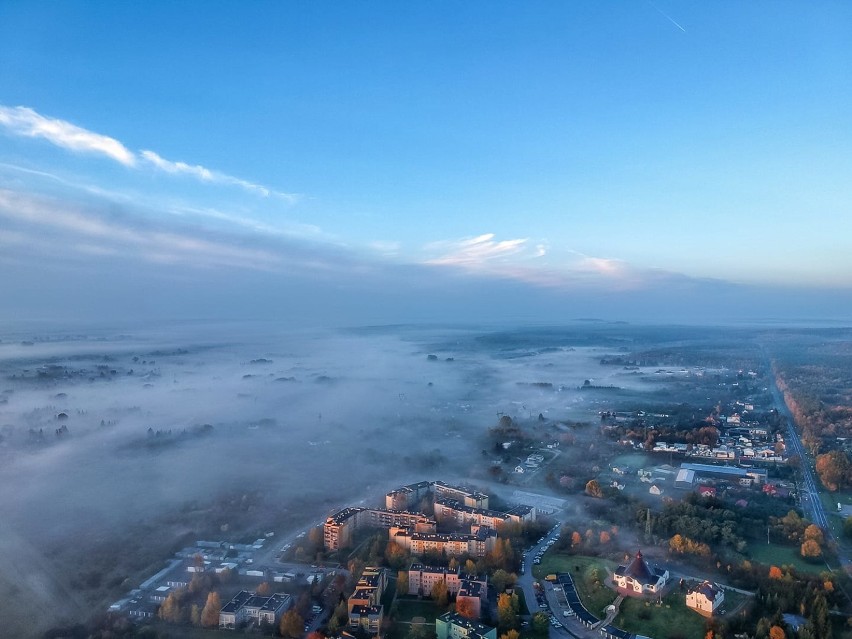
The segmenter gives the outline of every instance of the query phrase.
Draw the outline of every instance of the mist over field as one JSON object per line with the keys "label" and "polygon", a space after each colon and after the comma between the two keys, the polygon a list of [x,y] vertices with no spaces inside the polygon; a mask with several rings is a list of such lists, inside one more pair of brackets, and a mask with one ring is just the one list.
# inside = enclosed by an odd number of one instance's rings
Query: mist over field
{"label": "mist over field", "polygon": [[[262,322],[180,323],[157,327],[73,329],[7,327],[0,337],[0,550],[7,559],[0,576],[0,612],[15,610],[19,633],[37,635],[56,624],[83,620],[138,584],[177,549],[198,537],[250,541],[268,532],[287,533],[318,523],[330,512],[348,504],[371,503],[396,485],[429,478],[478,483],[493,489],[495,454],[487,432],[504,414],[535,427],[543,438],[567,433],[566,422],[596,424],[599,410],[671,404],[691,393],[687,368],[612,364],[627,353],[693,350],[703,370],[733,365],[752,334],[734,329],[641,327],[618,323],[580,321],[559,328],[393,327],[293,330]],[[581,428],[562,452],[564,463],[582,465],[600,437],[596,428]]]}
{"label": "mist over field", "polygon": [[133,579],[184,540],[203,533],[231,537],[315,523],[334,508],[372,498],[399,483],[437,476],[462,479],[484,478],[490,459],[483,454],[485,432],[504,413],[520,418],[587,419],[595,415],[601,400],[577,390],[587,379],[596,385],[641,389],[635,375],[598,364],[603,355],[613,352],[624,338],[582,333],[524,334],[413,327],[296,331],[249,323],[184,325],[134,331],[109,330],[81,334],[59,331],[6,330],[0,343],[0,507],[3,513],[2,553],[10,558],[0,584],[6,596],[53,610],[35,628],[84,616],[85,607],[109,604],[93,597],[134,587]]}

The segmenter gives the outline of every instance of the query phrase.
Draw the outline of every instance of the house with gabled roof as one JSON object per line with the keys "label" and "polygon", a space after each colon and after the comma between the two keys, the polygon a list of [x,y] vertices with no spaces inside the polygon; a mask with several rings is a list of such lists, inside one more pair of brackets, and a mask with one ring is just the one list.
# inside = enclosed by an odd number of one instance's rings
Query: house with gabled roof
{"label": "house with gabled roof", "polygon": [[669,571],[662,567],[649,565],[640,550],[628,565],[619,565],[613,575],[613,580],[620,593],[630,596],[638,596],[648,594],[657,594],[661,592],[669,578]]}
{"label": "house with gabled roof", "polygon": [[724,590],[716,585],[708,581],[704,582],[690,589],[686,595],[686,605],[691,609],[706,617],[712,617],[714,613],[724,601]]}

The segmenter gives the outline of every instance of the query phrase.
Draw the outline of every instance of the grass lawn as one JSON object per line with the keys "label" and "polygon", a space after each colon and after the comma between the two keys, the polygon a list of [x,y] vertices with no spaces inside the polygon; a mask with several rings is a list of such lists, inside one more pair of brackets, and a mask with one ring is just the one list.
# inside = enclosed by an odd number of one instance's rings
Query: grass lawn
{"label": "grass lawn", "polygon": [[[647,607],[644,600],[628,598],[621,604],[620,612],[614,621],[614,625],[629,632],[647,636],[653,639],[667,639],[672,636],[684,639],[703,639],[706,629],[706,622],[704,618],[686,607],[684,594],[676,590],[664,598],[662,607],[650,602]],[[604,577],[616,567],[615,562],[596,557],[551,553],[546,553],[539,566],[534,566],[533,573],[535,577],[542,578],[551,573],[567,572],[573,576],[579,594],[586,608],[593,614],[602,617],[605,607],[613,602],[617,594],[603,583]],[[725,608],[732,609],[746,596],[728,592],[726,596]]]}
{"label": "grass lawn", "polygon": [[175,639],[208,639],[220,635],[219,628],[211,629],[204,629],[188,625],[172,624],[157,621],[144,625],[149,625],[161,634],[157,636],[171,637]]}
{"label": "grass lawn", "polygon": [[519,614],[524,615],[530,614],[530,611],[525,600],[525,596],[522,588],[518,587],[514,589],[514,593],[518,595],[519,601]]}
{"label": "grass lawn", "polygon": [[541,564],[533,568],[534,577],[542,578],[551,573],[570,573],[574,579],[578,593],[585,607],[594,615],[602,616],[605,607],[613,602],[617,595],[613,590],[607,587],[604,583],[606,577],[616,566],[614,562],[597,557],[591,557],[547,552],[543,558]]}
{"label": "grass lawn", "polygon": [[821,487],[819,495],[824,507],[829,526],[837,539],[843,539],[843,519],[839,514],[837,510],[837,504],[840,503],[845,506],[852,505],[852,494],[842,491],[831,493]]}
{"label": "grass lawn", "polygon": [[801,557],[798,547],[789,547],[776,544],[758,543],[749,544],[748,551],[752,559],[763,564],[779,566],[788,565],[803,573],[810,574],[818,574],[828,569],[823,561],[811,563]]}
{"label": "grass lawn", "polygon": [[385,607],[385,611],[389,610],[396,594],[397,577],[390,577],[388,580],[388,585],[381,597],[380,603]]}
{"label": "grass lawn", "polygon": [[843,617],[831,616],[832,628],[832,637],[835,639],[852,639],[852,630]]}
{"label": "grass lawn", "polygon": [[653,463],[653,459],[648,453],[631,451],[621,454],[610,460],[607,465],[610,469],[613,466],[629,466],[631,470],[630,474],[635,479],[637,470],[641,468],[645,468]]}
{"label": "grass lawn", "polygon": [[725,599],[721,608],[731,612],[740,605],[744,601],[751,597],[731,590],[725,590]]}
{"label": "grass lawn", "polygon": [[396,621],[409,622],[415,617],[422,617],[428,623],[434,624],[435,618],[442,613],[432,600],[426,599],[421,600],[414,598],[403,598],[399,597],[396,599],[397,609]]}
{"label": "grass lawn", "polygon": [[432,600],[403,597],[397,597],[396,601],[397,611],[394,624],[391,629],[386,635],[387,639],[404,639],[409,633],[412,627],[410,623],[414,617],[423,618],[432,635],[434,635],[435,625],[435,618],[445,611],[439,609]]}
{"label": "grass lawn", "polygon": [[644,635],[656,639],[667,639],[671,637],[680,637],[684,639],[704,639],[706,623],[705,619],[686,607],[684,595],[676,590],[664,598],[661,606],[640,599],[626,598],[621,605],[619,614],[613,622],[616,626],[632,633]]}

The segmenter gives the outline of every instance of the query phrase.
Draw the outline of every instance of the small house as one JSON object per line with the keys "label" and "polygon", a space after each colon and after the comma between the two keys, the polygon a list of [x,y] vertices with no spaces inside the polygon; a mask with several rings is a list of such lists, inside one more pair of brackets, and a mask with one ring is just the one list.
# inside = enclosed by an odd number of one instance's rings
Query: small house
{"label": "small house", "polygon": [[724,593],[723,589],[708,581],[704,582],[693,588],[688,591],[686,597],[686,605],[691,609],[706,617],[712,617],[715,612],[724,601]]}

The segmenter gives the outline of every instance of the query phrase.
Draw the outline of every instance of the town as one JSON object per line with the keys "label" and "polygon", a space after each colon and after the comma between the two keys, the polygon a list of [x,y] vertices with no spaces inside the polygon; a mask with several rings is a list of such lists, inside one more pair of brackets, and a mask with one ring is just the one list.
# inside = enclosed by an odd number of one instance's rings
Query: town
{"label": "town", "polygon": [[[590,541],[570,532],[559,500],[525,492],[544,506],[504,502],[475,489],[452,485],[439,480],[413,483],[389,491],[377,507],[345,507],[329,515],[321,525],[299,533],[282,546],[273,532],[249,544],[204,540],[179,551],[168,565],[110,607],[110,611],[137,620],[151,620],[231,631],[273,633],[294,639],[312,633],[314,637],[417,639],[421,638],[514,639],[521,636],[605,637],[615,639],[644,639],[645,635],[621,629],[612,622],[627,599],[670,608],[673,596],[679,607],[695,614],[695,620],[734,615],[751,601],[756,593],[680,572],[683,568],[648,562],[641,549],[625,554],[625,562],[597,575],[601,589],[611,592],[611,602],[599,612],[590,612],[579,593],[576,580],[584,580],[588,567],[571,569],[556,559],[553,547],[579,546]],[[766,485],[767,471],[684,463],[673,483],[681,491],[694,491],[697,477],[703,482],[732,482],[739,486]],[[693,494],[714,500],[716,493],[700,484]],[[613,467],[615,473],[625,476],[630,469]],[[800,623],[792,615],[788,623]]]}
{"label": "town", "polygon": [[[510,356],[499,383],[480,384],[494,361],[505,362],[505,349],[483,352],[458,341],[401,346],[399,364],[419,371],[416,381],[385,380],[377,408],[358,400],[373,379],[343,381],[343,362],[332,382],[327,364],[276,363],[252,352],[215,394],[225,396],[207,422],[157,422],[135,410],[76,403],[75,384],[113,384],[112,376],[97,377],[100,356],[70,360],[54,370],[77,372],[68,379],[29,374],[43,367],[22,366],[11,382],[22,392],[46,396],[48,404],[22,417],[29,429],[5,429],[4,450],[10,454],[90,454],[91,442],[104,441],[112,473],[100,476],[99,486],[129,469],[152,487],[140,492],[128,482],[116,485],[131,495],[102,504],[101,517],[124,517],[127,541],[105,535],[81,539],[93,551],[74,555],[60,529],[50,552],[52,570],[68,572],[74,599],[55,599],[87,615],[86,625],[54,624],[50,638],[219,637],[248,634],[315,639],[543,638],[760,639],[839,638],[852,629],[847,539],[852,536],[848,430],[841,410],[831,412],[802,392],[799,360],[767,360],[762,348],[689,343],[633,354],[613,346],[548,349],[566,340],[562,331],[535,334],[541,349],[533,351],[512,335]],[[161,377],[148,375],[152,355],[128,352],[108,364],[124,387],[166,403],[188,368],[185,349],[155,352]],[[8,557],[20,574],[43,565],[19,543]],[[70,511],[95,505],[74,494],[53,501],[53,508]],[[285,422],[286,409],[307,391],[316,402]],[[255,398],[269,398],[249,420],[238,416]],[[221,368],[213,368],[204,383],[219,384]],[[17,629],[39,619],[20,614]],[[352,400],[334,414],[342,392]],[[438,390],[446,375],[462,376]],[[258,367],[277,367],[260,377]],[[479,348],[481,335],[468,337]]]}

